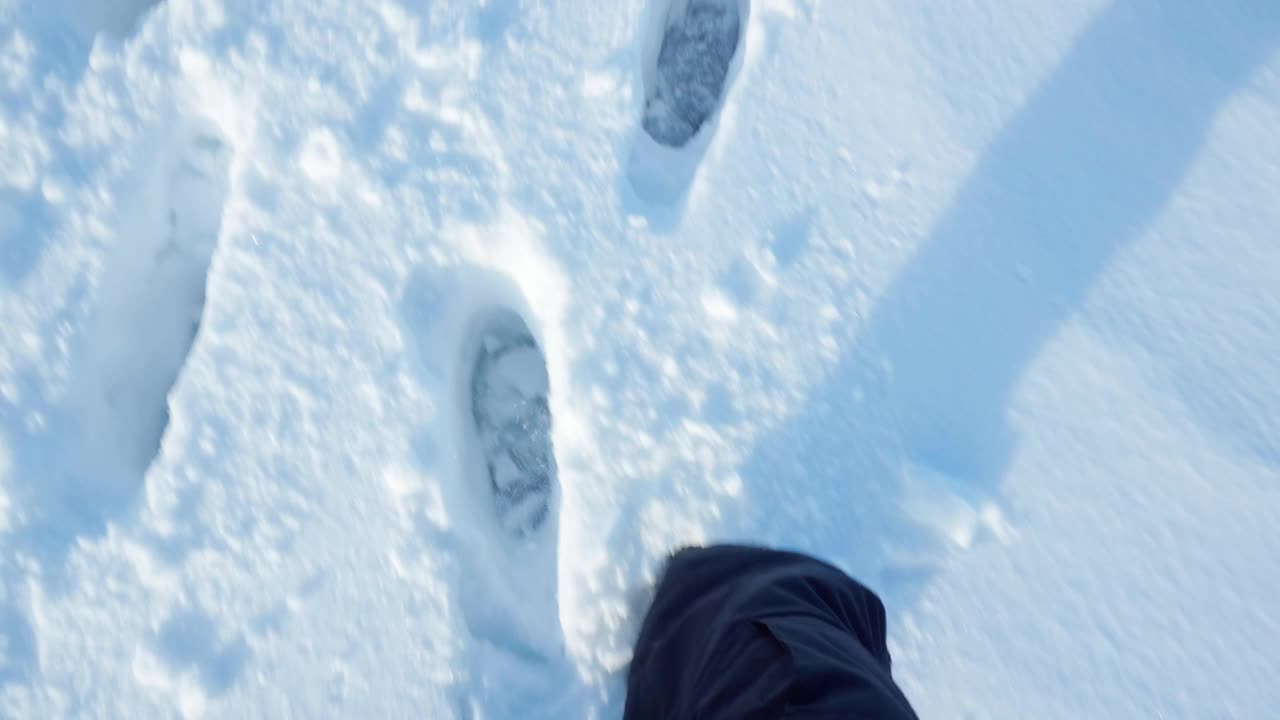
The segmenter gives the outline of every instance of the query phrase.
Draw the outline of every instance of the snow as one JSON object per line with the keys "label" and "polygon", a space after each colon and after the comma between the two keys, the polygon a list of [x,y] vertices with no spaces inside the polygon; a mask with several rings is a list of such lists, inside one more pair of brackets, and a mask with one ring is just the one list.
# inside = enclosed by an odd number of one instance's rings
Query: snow
{"label": "snow", "polygon": [[[444,1],[188,0],[0,3],[0,717],[618,717],[631,641],[661,558],[681,544],[732,539],[806,550],[841,566],[885,596],[896,676],[922,717],[1267,717],[1280,700],[1280,613],[1280,203],[1280,9],[1263,0],[1176,4],[1129,0],[1037,4],[800,0]],[[499,308],[519,315],[546,361],[516,367],[521,388],[548,386],[557,474],[551,521],[522,541],[503,531],[485,485],[468,394],[476,318]],[[677,26],[706,4],[738,18],[737,40],[680,87],[690,47],[662,49],[668,38],[719,38]],[[651,131],[668,94],[684,91],[698,109],[684,140]]]}

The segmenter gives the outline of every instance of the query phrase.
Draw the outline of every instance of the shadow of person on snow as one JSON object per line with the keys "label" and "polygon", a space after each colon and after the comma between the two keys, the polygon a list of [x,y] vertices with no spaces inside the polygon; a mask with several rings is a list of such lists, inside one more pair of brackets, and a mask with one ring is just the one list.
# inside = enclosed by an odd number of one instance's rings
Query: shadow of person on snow
{"label": "shadow of person on snow", "polygon": [[[742,515],[725,523],[728,533],[798,547],[836,560],[902,605],[931,577],[946,541],[937,527],[922,525],[904,505],[904,468],[922,466],[941,479],[944,492],[976,505],[995,496],[1015,442],[1004,422],[1008,400],[1025,367],[1080,302],[1116,250],[1146,229],[1185,177],[1219,108],[1276,45],[1280,11],[1260,0],[1220,4],[1117,0],[1092,19],[1060,64],[997,135],[918,251],[889,287],[856,335],[854,347],[812,393],[803,411],[761,441],[743,467]],[[792,507],[811,505],[800,537]],[[902,558],[887,544],[915,547]]]}

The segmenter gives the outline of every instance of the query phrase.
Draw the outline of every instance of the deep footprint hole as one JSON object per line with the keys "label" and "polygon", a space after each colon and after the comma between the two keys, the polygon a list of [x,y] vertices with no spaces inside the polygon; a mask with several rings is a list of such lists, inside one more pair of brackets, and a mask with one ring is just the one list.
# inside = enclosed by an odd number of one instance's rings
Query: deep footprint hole
{"label": "deep footprint hole", "polygon": [[664,13],[665,21],[660,31],[662,36],[655,63],[646,76],[646,102],[642,126],[657,143],[674,148],[683,147],[693,138],[721,106],[728,82],[733,59],[738,52],[748,5],[738,0],[688,0],[681,9],[679,0],[675,0]]}
{"label": "deep footprint hole", "polygon": [[470,372],[470,419],[484,463],[494,511],[501,526],[509,533],[519,537],[532,536],[548,523],[557,479],[557,471],[551,436],[550,389],[545,357],[524,320],[515,312],[505,309],[492,311],[479,319]]}

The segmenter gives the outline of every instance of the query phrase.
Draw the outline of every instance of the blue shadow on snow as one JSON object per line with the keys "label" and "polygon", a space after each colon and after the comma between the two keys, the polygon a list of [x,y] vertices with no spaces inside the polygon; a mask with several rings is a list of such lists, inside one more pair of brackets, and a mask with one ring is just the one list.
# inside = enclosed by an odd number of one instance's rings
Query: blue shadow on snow
{"label": "blue shadow on snow", "polygon": [[[933,574],[935,565],[904,566],[888,555],[885,542],[906,539],[937,549],[941,539],[907,519],[902,504],[902,462],[928,466],[953,481],[959,497],[994,496],[1014,445],[1003,419],[1011,392],[1028,363],[1074,309],[1117,249],[1143,232],[1184,179],[1219,108],[1276,45],[1280,7],[1260,0],[1228,3],[1166,3],[1153,0],[1118,0],[1094,17],[1064,59],[995,138],[916,255],[886,291],[856,338],[855,347],[814,391],[805,410],[760,442],[743,468],[745,516],[728,522],[727,530],[833,557],[901,602]],[[817,501],[822,526],[808,527],[803,538],[791,536],[777,509]]]}

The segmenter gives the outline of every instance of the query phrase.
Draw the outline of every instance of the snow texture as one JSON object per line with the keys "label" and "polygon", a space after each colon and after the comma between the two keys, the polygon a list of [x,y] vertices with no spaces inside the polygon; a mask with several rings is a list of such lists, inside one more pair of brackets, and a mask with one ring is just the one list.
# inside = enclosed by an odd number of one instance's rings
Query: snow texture
{"label": "snow texture", "polygon": [[610,718],[620,715],[631,643],[663,558],[680,545],[726,539],[807,551],[844,568],[885,597],[896,676],[923,718],[1266,718],[1280,702],[1280,318],[1280,135],[1280,7],[1268,0],[1172,3],[1132,0],[1039,3],[795,0],[439,0],[180,0],[77,3],[0,0],[0,717],[269,717]]}

